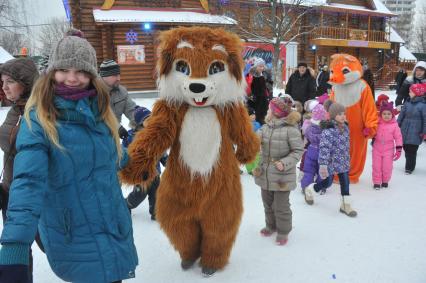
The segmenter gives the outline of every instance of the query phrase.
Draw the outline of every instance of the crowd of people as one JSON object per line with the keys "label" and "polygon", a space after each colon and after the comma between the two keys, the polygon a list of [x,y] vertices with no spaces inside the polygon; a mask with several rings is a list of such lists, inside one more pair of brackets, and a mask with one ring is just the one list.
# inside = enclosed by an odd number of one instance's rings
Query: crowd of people
{"label": "crowd of people", "polygon": [[[158,175],[148,187],[136,185],[125,200],[117,172],[127,164],[128,156],[122,146],[127,147],[132,141],[137,132],[142,132],[151,113],[147,108],[136,105],[120,82],[120,66],[113,60],[103,61],[98,72],[95,49],[78,34],[71,32],[57,43],[45,74],[39,75],[36,67],[31,60],[24,58],[10,60],[0,67],[2,89],[12,105],[0,129],[0,147],[4,153],[2,182],[0,189],[0,201],[4,225],[0,241],[0,282],[32,282],[32,259],[31,246],[34,240],[45,253],[55,274],[63,280],[75,282],[118,282],[135,276],[138,257],[134,243],[130,210],[136,208],[148,195],[150,219],[155,220],[156,192],[160,182],[161,166],[157,165]],[[262,144],[257,160],[247,166],[247,171],[253,175],[255,183],[260,186],[265,213],[265,227],[259,232],[265,237],[277,232],[276,241],[277,245],[285,245],[292,228],[292,212],[290,208],[290,192],[298,187],[297,164],[301,161],[301,185],[307,205],[313,204],[315,193],[325,193],[332,183],[335,176],[339,180],[342,199],[339,211],[352,218],[358,215],[351,205],[349,185],[349,129],[346,122],[344,105],[326,99],[330,90],[328,66],[323,66],[317,78],[303,61],[290,77],[283,95],[273,97],[271,76],[265,69],[265,62],[257,57],[247,75],[247,108]],[[398,109],[381,97],[377,105],[379,124],[373,144],[373,168],[372,185],[375,189],[388,188],[392,173],[392,161],[397,160],[405,150],[406,174],[412,174],[416,165],[416,153],[426,134],[426,62],[419,62],[411,75],[400,86],[396,103]],[[122,114],[130,120],[130,132],[121,123]],[[166,167],[167,157],[166,151],[160,162]]]}

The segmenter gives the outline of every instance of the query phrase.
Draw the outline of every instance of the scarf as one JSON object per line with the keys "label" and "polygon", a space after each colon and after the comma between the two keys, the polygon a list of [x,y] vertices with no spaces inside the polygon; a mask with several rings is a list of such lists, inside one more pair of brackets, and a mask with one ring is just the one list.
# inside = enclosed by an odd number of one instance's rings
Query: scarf
{"label": "scarf", "polygon": [[66,100],[70,100],[75,101],[88,97],[93,97],[97,95],[97,92],[95,88],[88,89],[84,89],[67,87],[66,85],[62,84],[57,84],[55,87],[55,94],[59,96]]}

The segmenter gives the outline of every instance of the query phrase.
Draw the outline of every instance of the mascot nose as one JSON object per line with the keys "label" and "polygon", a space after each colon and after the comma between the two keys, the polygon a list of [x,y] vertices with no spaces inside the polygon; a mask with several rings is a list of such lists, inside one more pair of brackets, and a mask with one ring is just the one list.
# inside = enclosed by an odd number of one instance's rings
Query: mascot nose
{"label": "mascot nose", "polygon": [[204,84],[198,83],[192,83],[189,85],[189,89],[193,92],[196,93],[200,93],[205,91],[206,87]]}

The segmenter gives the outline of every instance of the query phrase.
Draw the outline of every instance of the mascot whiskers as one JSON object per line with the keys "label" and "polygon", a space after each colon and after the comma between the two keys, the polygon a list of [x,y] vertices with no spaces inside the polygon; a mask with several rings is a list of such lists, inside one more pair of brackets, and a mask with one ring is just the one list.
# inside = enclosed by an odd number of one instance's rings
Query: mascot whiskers
{"label": "mascot whiskers", "polygon": [[222,29],[213,29],[203,27],[177,28],[161,33],[157,64],[159,93],[160,99],[156,102],[146,127],[129,147],[130,163],[121,173],[122,182],[131,184],[148,183],[157,175],[155,165],[165,150],[171,148],[166,170],[163,174],[157,196],[157,220],[181,258],[181,267],[185,270],[190,269],[199,258],[203,274],[209,276],[226,265],[239,228],[243,209],[239,165],[253,161],[260,147],[260,143],[252,128],[247,112],[242,102],[245,86],[242,72],[243,66],[241,41],[237,36]]}

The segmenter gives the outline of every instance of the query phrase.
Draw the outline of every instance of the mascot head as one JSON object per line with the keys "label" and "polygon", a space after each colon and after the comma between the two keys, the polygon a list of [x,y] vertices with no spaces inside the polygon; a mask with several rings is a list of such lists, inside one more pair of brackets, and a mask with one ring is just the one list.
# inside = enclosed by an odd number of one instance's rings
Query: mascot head
{"label": "mascot head", "polygon": [[242,43],[239,37],[222,29],[213,29],[205,27],[181,27],[170,30],[161,33],[159,39],[157,68],[159,93],[161,97],[172,103],[186,103],[195,107],[202,107],[214,105],[223,106],[238,101],[243,97],[245,86],[243,75]]}
{"label": "mascot head", "polygon": [[345,84],[349,84],[361,79],[363,73],[361,64],[358,59],[353,56],[346,54],[335,54],[331,56],[332,60],[330,66],[330,78],[329,83],[333,85]]}

